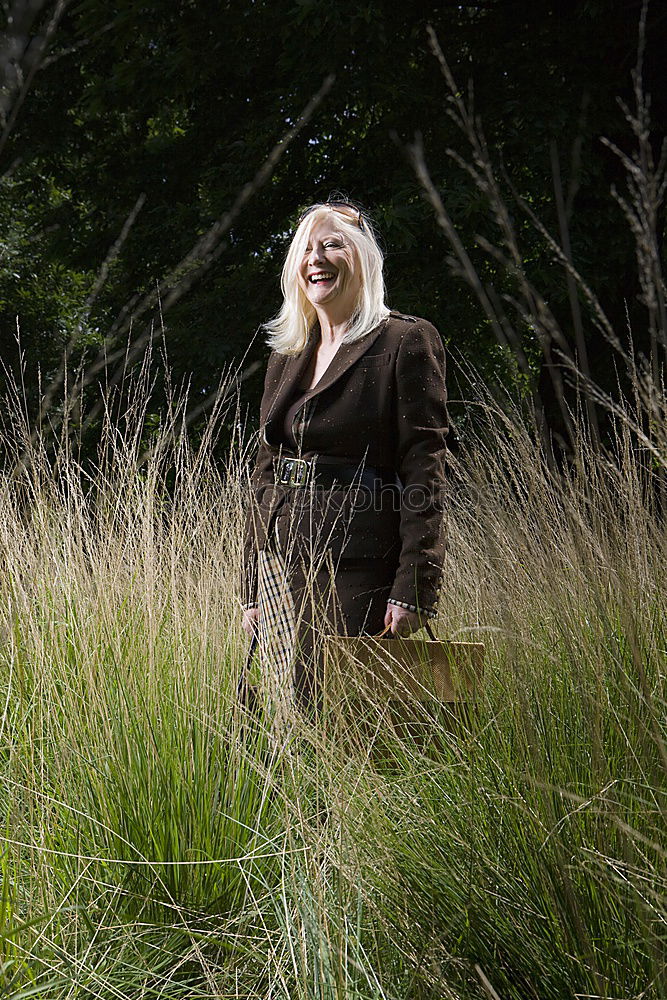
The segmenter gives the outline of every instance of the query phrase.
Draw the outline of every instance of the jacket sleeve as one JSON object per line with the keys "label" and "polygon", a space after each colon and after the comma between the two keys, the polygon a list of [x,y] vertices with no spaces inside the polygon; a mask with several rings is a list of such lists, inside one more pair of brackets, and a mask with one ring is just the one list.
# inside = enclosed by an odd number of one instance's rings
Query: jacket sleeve
{"label": "jacket sleeve", "polygon": [[439,333],[431,324],[420,320],[409,329],[401,340],[396,363],[396,467],[403,486],[399,527],[401,546],[399,562],[390,596],[390,602],[430,615],[434,614],[437,605],[444,557],[444,540],[443,527],[446,437],[448,426],[445,380],[445,352]]}

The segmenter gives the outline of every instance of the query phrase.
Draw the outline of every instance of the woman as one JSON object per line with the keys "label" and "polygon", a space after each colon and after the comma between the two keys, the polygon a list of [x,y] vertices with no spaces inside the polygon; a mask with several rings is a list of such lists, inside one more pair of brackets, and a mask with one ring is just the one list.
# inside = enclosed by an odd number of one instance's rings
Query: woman
{"label": "woman", "polygon": [[[382,256],[368,216],[351,202],[333,201],[312,205],[300,218],[282,272],[283,307],[267,326],[270,355],[260,413],[260,445],[252,481],[254,499],[246,523],[243,629],[269,633],[283,652],[283,666],[294,673],[295,694],[301,703],[313,702],[318,672],[315,648],[317,634],[377,634],[387,626],[393,635],[410,633],[435,612],[443,558],[442,509],[447,422],[444,349],[438,332],[426,321],[390,311],[385,304]],[[298,649],[288,648],[296,635]]]}

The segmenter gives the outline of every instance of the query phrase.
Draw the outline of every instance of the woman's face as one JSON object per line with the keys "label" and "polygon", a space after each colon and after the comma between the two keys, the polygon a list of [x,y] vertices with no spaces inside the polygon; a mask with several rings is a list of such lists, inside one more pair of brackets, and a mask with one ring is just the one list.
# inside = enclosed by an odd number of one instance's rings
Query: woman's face
{"label": "woman's face", "polygon": [[312,225],[307,243],[299,266],[298,279],[303,292],[314,307],[326,313],[333,312],[340,318],[346,318],[352,314],[357,302],[361,285],[361,275],[355,246],[346,239],[338,226],[335,213],[332,212]]}

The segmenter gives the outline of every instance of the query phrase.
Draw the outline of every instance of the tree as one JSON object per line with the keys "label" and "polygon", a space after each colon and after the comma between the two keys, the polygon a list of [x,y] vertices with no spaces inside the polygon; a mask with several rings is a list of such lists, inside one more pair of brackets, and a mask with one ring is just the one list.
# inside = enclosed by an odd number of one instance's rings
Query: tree
{"label": "tree", "polygon": [[[153,289],[230,205],[330,72],[336,83],[277,164],[268,183],[253,194],[224,237],[224,251],[165,316],[167,350],[177,380],[188,379],[196,403],[213,394],[221,369],[245,357],[247,365],[266,356],[257,328],[278,307],[278,276],[286,242],[300,207],[338,188],[371,207],[386,241],[389,296],[394,307],[426,316],[489,377],[508,380],[513,368],[466,285],[448,274],[445,242],[404,150],[419,129],[431,175],[478,267],[503,290],[503,279],[474,247],[477,234],[495,236],[487,205],[468,175],[447,153],[451,147],[467,152],[447,113],[447,91],[426,35],[431,23],[462,86],[471,78],[491,155],[548,227],[558,233],[553,177],[555,148],[565,187],[575,188],[569,228],[573,258],[605,302],[619,329],[624,328],[626,304],[632,317],[640,317],[632,249],[621,213],[607,191],[623,174],[617,159],[599,140],[605,134],[623,147],[627,130],[616,97],[629,97],[640,4],[617,5],[613,0],[457,3],[396,5],[375,0],[361,5],[345,0],[324,10],[309,0],[223,5],[182,0],[119,1],[111,8],[97,0],[84,0],[65,9],[47,58],[5,149],[5,163],[18,163],[2,187],[2,215],[11,218],[11,253],[3,259],[0,288],[3,358],[14,355],[15,314],[21,312],[25,355],[35,403],[37,362],[45,379],[57,372],[64,344],[75,337],[70,364],[92,363],[110,329],[124,342],[131,313],[122,308]],[[566,277],[529,223],[520,220],[524,265],[574,343]],[[667,29],[656,8],[649,17],[645,72],[657,141],[667,121],[662,53]],[[526,329],[524,347],[554,425],[560,420],[538,348]],[[84,302],[103,263],[138,203],[136,218],[110,266],[104,286],[87,316]],[[584,327],[594,377],[608,385],[614,373],[594,328]],[[132,337],[145,335],[160,317],[154,308],[134,323]],[[248,382],[246,397],[254,411],[261,385],[259,370]]]}

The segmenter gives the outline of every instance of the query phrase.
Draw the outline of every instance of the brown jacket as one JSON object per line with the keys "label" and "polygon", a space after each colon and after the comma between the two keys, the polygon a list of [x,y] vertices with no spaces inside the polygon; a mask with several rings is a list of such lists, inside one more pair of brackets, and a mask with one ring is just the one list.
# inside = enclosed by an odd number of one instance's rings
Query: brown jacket
{"label": "brown jacket", "polygon": [[304,459],[319,455],[339,458],[359,467],[397,471],[403,488],[397,503],[395,491],[383,490],[380,501],[355,503],[354,490],[308,490],[274,485],[274,460],[282,454],[292,454],[284,445],[283,425],[286,411],[317,345],[319,330],[315,327],[304,350],[298,355],[270,354],[260,412],[260,444],[252,480],[254,500],[246,517],[244,602],[254,602],[256,590],[256,552],[275,531],[282,542],[281,529],[289,520],[296,534],[327,547],[337,557],[393,559],[397,567],[390,598],[428,611],[436,606],[444,552],[442,521],[447,420],[445,381],[445,352],[437,329],[424,320],[394,312],[361,340],[340,347],[326,371],[298,412],[295,426]]}

